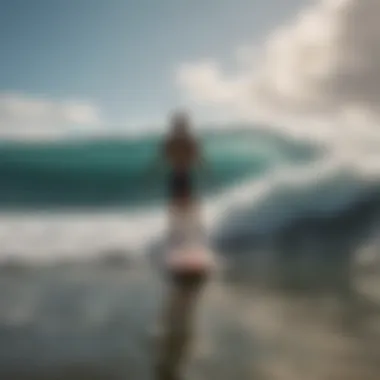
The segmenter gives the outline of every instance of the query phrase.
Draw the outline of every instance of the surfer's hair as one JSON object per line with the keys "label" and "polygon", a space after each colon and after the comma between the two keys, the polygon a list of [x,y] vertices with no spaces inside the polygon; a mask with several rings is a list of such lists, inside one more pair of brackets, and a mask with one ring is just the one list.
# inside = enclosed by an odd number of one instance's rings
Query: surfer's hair
{"label": "surfer's hair", "polygon": [[170,117],[170,123],[171,127],[174,132],[176,131],[187,132],[189,131],[191,125],[191,121],[189,113],[183,110],[178,110],[174,112],[173,112]]}

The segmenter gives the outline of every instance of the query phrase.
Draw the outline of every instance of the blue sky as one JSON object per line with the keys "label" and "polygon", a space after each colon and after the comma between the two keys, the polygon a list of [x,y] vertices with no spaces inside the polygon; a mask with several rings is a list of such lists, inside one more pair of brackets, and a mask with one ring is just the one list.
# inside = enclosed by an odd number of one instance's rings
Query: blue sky
{"label": "blue sky", "polygon": [[181,102],[182,94],[175,81],[175,72],[182,63],[211,58],[221,62],[227,70],[232,63],[232,53],[238,46],[259,44],[271,30],[294,15],[305,0],[261,0],[34,0],[0,0],[0,36],[1,50],[0,93],[20,93],[24,96],[49,98],[53,100],[72,99],[83,99],[99,106],[107,122],[122,124],[144,123],[153,120],[161,120],[169,110]]}

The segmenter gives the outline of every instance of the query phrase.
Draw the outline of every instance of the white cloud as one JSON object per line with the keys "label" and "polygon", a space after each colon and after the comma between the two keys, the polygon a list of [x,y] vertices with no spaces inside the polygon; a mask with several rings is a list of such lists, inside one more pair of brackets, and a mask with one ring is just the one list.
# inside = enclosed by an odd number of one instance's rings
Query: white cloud
{"label": "white cloud", "polygon": [[80,131],[88,127],[95,128],[100,126],[101,121],[99,110],[91,103],[84,101],[57,101],[46,98],[38,97],[32,97],[24,95],[4,93],[0,95],[0,138],[28,138],[32,139],[53,138],[64,136],[74,131]]}
{"label": "white cloud", "polygon": [[364,122],[380,119],[380,23],[378,19],[380,15],[380,0],[320,0],[300,12],[292,22],[277,30],[268,38],[259,54],[254,48],[251,55],[246,47],[236,52],[237,63],[235,73],[228,75],[218,63],[210,61],[187,63],[177,71],[177,81],[188,99],[205,107],[218,105],[222,109],[230,108],[241,116],[254,117],[260,112],[288,116],[317,116]]}
{"label": "white cloud", "polygon": [[214,103],[218,104],[229,103],[235,99],[238,96],[241,89],[238,82],[234,78],[230,80],[224,76],[221,69],[216,62],[210,61],[206,61],[195,65],[183,65],[178,72],[178,79],[179,83],[185,86],[194,99],[200,102]]}

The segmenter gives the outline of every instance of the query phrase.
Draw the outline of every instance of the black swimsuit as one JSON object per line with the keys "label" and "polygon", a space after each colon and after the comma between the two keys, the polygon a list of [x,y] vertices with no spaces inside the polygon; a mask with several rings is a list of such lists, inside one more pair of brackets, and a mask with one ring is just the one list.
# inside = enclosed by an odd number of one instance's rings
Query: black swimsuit
{"label": "black swimsuit", "polygon": [[170,199],[187,198],[192,197],[193,193],[193,181],[191,173],[188,171],[171,171],[169,179],[169,195]]}
{"label": "black swimsuit", "polygon": [[173,139],[168,141],[165,147],[165,151],[169,162],[176,162],[180,161],[180,165],[184,168],[173,168],[170,173],[168,180],[169,194],[170,199],[174,199],[192,198],[194,189],[193,186],[193,175],[191,167],[197,154],[197,147],[194,141],[190,140]]}

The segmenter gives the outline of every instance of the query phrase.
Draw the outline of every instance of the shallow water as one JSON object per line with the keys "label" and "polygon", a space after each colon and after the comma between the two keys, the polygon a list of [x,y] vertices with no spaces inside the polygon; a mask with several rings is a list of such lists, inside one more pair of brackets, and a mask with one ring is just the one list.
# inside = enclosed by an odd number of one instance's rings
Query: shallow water
{"label": "shallow water", "polygon": [[[3,267],[0,277],[0,378],[5,379],[112,379],[153,379],[152,367],[154,348],[150,333],[155,321],[164,296],[162,279],[144,265],[137,267],[88,264],[72,264],[43,268]],[[356,276],[349,291],[342,292],[332,289],[323,291],[276,288],[249,284],[237,275],[232,282],[219,276],[210,283],[199,305],[195,344],[193,353],[184,372],[188,379],[199,380],[213,379],[334,380],[374,380],[380,378],[380,316],[379,273],[373,272],[366,275]]]}

